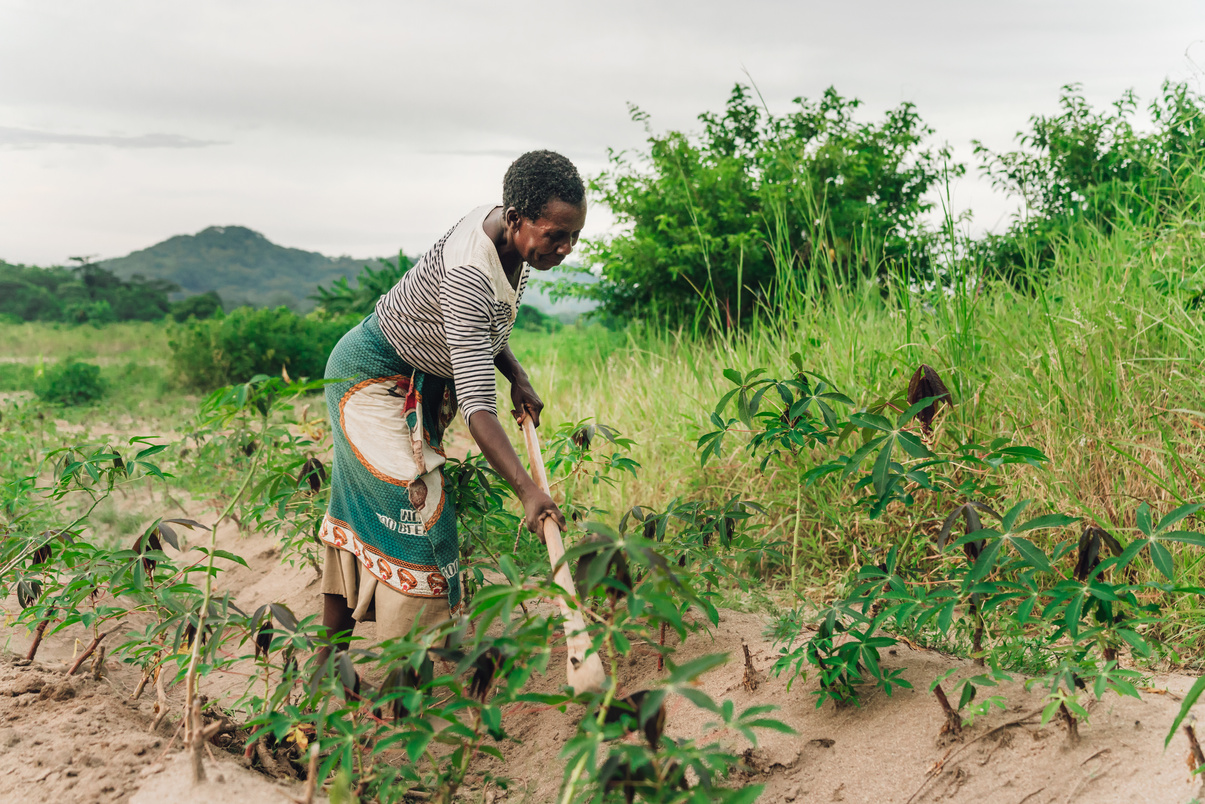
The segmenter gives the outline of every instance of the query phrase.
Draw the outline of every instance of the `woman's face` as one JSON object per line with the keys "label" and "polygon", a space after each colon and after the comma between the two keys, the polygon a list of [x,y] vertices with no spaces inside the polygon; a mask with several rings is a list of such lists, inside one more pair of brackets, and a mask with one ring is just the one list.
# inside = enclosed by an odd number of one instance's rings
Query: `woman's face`
{"label": "woman's face", "polygon": [[579,207],[555,198],[546,204],[539,218],[535,220],[519,216],[513,207],[506,211],[507,224],[511,231],[512,244],[523,260],[537,270],[548,270],[557,266],[570,254],[578,240],[586,219],[586,206],[584,201]]}

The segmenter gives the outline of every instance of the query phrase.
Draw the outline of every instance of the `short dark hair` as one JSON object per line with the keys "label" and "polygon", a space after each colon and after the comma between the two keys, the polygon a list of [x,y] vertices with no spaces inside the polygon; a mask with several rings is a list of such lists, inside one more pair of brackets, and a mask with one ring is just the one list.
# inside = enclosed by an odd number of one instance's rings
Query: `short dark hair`
{"label": "short dark hair", "polygon": [[524,154],[514,161],[507,170],[503,183],[503,209],[514,207],[520,215],[532,220],[538,219],[550,201],[557,199],[575,206],[583,205],[585,198],[584,184],[576,168],[568,158],[548,150],[536,150]]}

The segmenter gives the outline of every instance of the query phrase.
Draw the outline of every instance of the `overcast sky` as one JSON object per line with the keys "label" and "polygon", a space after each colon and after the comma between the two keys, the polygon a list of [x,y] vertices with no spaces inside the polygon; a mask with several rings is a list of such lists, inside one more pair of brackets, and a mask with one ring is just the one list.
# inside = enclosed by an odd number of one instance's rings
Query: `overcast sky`
{"label": "overcast sky", "polygon": [[[795,96],[817,97],[829,84],[864,101],[868,117],[907,100],[968,163],[972,137],[1002,149],[1031,114],[1054,112],[1060,85],[1080,81],[1093,101],[1109,103],[1128,87],[1149,100],[1164,78],[1198,82],[1205,46],[1205,2],[1087,0],[908,2],[899,0],[747,2],[375,2],[312,0],[0,0],[0,260],[50,265],[82,253],[112,257],[212,225],[244,224],[285,245],[359,257],[422,251],[472,206],[499,200],[501,177],[514,156],[541,146],[564,152],[588,175],[605,167],[607,148],[637,148],[645,136],[625,110],[629,101],[650,112],[655,130],[694,129],[698,112],[721,109],[733,84],[751,74],[775,112],[787,111]],[[977,229],[1001,227],[1009,205],[971,175],[955,188],[955,206],[974,208]],[[587,236],[611,223],[603,210],[590,212]]]}

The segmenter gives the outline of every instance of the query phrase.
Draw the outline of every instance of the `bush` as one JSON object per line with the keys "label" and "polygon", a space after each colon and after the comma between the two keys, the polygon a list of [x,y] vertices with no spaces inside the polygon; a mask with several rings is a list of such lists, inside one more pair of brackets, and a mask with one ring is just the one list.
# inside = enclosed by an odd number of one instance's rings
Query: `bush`
{"label": "bush", "polygon": [[205,319],[212,318],[223,311],[222,301],[216,290],[191,296],[171,304],[170,314],[175,321],[182,323],[190,318]]}
{"label": "bush", "polygon": [[34,393],[44,402],[63,405],[78,405],[91,404],[104,396],[107,384],[102,378],[99,366],[68,359],[64,362],[52,365],[34,380]]}
{"label": "bush", "polygon": [[[608,206],[624,229],[614,237],[585,244],[588,261],[601,269],[600,282],[587,285],[559,284],[558,293],[597,299],[608,313],[626,317],[663,313],[671,320],[699,312],[701,295],[730,321],[748,317],[787,273],[820,280],[885,269],[885,263],[916,259],[917,246],[924,243],[922,217],[932,206],[925,198],[940,177],[949,151],[926,144],[932,133],[910,103],[887,111],[879,123],[855,120],[860,102],[828,89],[817,102],[797,97],[795,110],[783,115],[768,114],[746,86],[736,85],[723,114],[701,114],[702,134],[650,133],[645,153],[612,152],[610,168],[591,183],[592,191]],[[648,115],[636,109],[632,119],[649,127]]]}
{"label": "bush", "polygon": [[380,267],[375,270],[366,264],[356,278],[356,287],[350,287],[347,277],[341,277],[328,287],[319,286],[310,298],[318,303],[316,313],[323,317],[337,317],[343,315],[365,316],[373,311],[379,298],[390,290],[415,262],[400,251],[396,260],[378,259]]}
{"label": "bush", "polygon": [[19,363],[0,363],[0,392],[22,391],[29,390],[33,387],[35,376],[35,370],[33,364]]}
{"label": "bush", "polygon": [[518,310],[515,323],[515,329],[536,332],[545,332],[550,333],[558,331],[562,326],[562,322],[557,319],[530,305],[523,305]]}
{"label": "bush", "polygon": [[234,383],[244,382],[258,374],[279,375],[283,368],[294,379],[323,377],[329,352],[357,319],[344,317],[328,320],[299,316],[286,308],[258,309],[242,307],[221,318],[191,321],[177,329],[169,344],[172,351],[172,366],[178,380],[184,385],[201,390],[208,390]]}
{"label": "bush", "polygon": [[1030,131],[1017,134],[1017,150],[996,153],[975,140],[975,151],[981,162],[981,172],[995,188],[1023,202],[1023,211],[1003,235],[989,235],[972,244],[972,253],[989,273],[1024,288],[1054,264],[1055,249],[1084,223],[1108,233],[1121,219],[1144,215],[1162,216],[1168,209],[1195,209],[1200,199],[1184,195],[1185,179],[1197,171],[1205,150],[1205,98],[1183,83],[1165,82],[1159,95],[1146,107],[1150,122],[1134,121],[1139,109],[1138,98],[1130,91],[1104,110],[1093,109],[1078,84],[1063,86],[1058,115],[1030,117]]}

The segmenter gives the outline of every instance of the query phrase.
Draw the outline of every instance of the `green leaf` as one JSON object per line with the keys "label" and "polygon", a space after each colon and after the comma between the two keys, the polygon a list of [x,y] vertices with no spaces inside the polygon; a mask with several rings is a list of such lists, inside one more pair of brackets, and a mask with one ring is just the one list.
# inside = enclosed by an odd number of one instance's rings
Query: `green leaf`
{"label": "green leaf", "polygon": [[732,796],[725,800],[730,804],[753,804],[760,796],[764,789],[764,785],[747,785],[734,792]]}
{"label": "green leaf", "polygon": [[884,417],[876,414],[866,413],[859,413],[850,417],[851,423],[861,427],[865,427],[889,433],[895,430],[890,421]]}
{"label": "green leaf", "polygon": [[932,457],[932,453],[926,448],[920,438],[914,434],[906,431],[901,431],[897,433],[899,444],[912,458],[923,458]]}
{"label": "green leaf", "polygon": [[1023,532],[1036,529],[1055,528],[1065,527],[1079,521],[1078,518],[1060,514],[1052,514],[1037,517],[1029,520],[1015,529],[1015,532]]}
{"label": "green leaf", "polygon": [[1170,551],[1164,546],[1155,540],[1150,541],[1151,558],[1156,568],[1162,574],[1170,581],[1174,581],[1174,571],[1173,560]]}
{"label": "green leaf", "polygon": [[749,728],[756,728],[772,730],[780,733],[793,735],[798,733],[795,729],[782,721],[771,718],[758,718],[745,720],[742,714],[742,725]]}
{"label": "green leaf", "polygon": [[1190,544],[1200,547],[1205,547],[1205,534],[1191,531],[1167,531],[1159,534],[1159,539],[1165,541],[1172,541]]}
{"label": "green leaf", "polygon": [[868,454],[876,447],[884,441],[886,437],[878,437],[869,441],[856,451],[848,460],[842,474],[843,478],[847,477],[857,470]]}
{"label": "green leaf", "polygon": [[1064,620],[1070,634],[1074,637],[1078,635],[1084,601],[1084,596],[1082,593],[1071,598],[1066,608]]}
{"label": "green leaf", "polygon": [[666,665],[670,672],[668,678],[664,681],[668,685],[677,685],[686,684],[693,681],[703,674],[726,663],[729,657],[728,653],[714,653],[704,655],[681,664],[676,664],[670,659],[666,659]]}
{"label": "green leaf", "polygon": [[1200,504],[1187,504],[1179,507],[1170,512],[1161,519],[1157,527],[1158,532],[1166,529],[1201,510],[1203,506]]}
{"label": "green leaf", "polygon": [[1040,571],[1053,572],[1053,568],[1046,554],[1029,540],[1023,537],[1014,536],[1010,538],[1012,544],[1027,563]]}
{"label": "green leaf", "polygon": [[974,582],[980,581],[990,573],[994,567],[1004,540],[999,538],[988,542],[974,564],[970,580]]}
{"label": "green leaf", "polygon": [[1001,530],[1006,533],[1012,532],[1016,521],[1019,516],[1028,505],[1031,500],[1022,500],[1016,504],[1006,512],[1002,518]]}
{"label": "green leaf", "polygon": [[948,633],[955,611],[956,601],[950,601],[941,608],[937,618],[937,628],[944,634]]}
{"label": "green leaf", "polygon": [[1127,546],[1117,560],[1117,566],[1118,570],[1124,569],[1142,549],[1146,545],[1151,542],[1146,539],[1138,539]]}
{"label": "green leaf", "polygon": [[679,693],[685,698],[701,709],[719,714],[720,707],[702,690],[692,686],[684,686],[679,689]]}
{"label": "green leaf", "polygon": [[1165,741],[1165,748],[1169,745],[1170,741],[1194,704],[1205,690],[1205,677],[1201,677],[1196,680],[1184,699],[1179,712],[1173,722]]}
{"label": "green leaf", "polygon": [[722,416],[724,411],[731,399],[740,389],[736,388],[729,391],[723,395],[715,407],[714,412],[716,416]]}
{"label": "green leaf", "polygon": [[1149,505],[1144,501],[1139,507],[1136,514],[1136,524],[1140,531],[1149,537],[1152,535],[1152,529]]}
{"label": "green leaf", "polygon": [[939,399],[946,398],[944,396],[936,396],[926,397],[919,400],[902,413],[897,417],[897,427],[902,427],[910,421],[921,411]]}
{"label": "green leaf", "polygon": [[885,443],[874,463],[872,474],[876,491],[879,497],[884,496],[887,490],[888,478],[892,450],[896,439],[890,436],[885,439]]}

